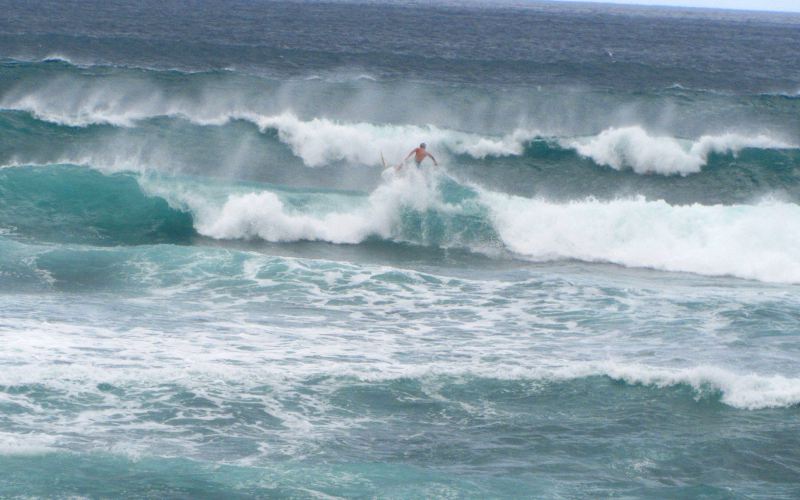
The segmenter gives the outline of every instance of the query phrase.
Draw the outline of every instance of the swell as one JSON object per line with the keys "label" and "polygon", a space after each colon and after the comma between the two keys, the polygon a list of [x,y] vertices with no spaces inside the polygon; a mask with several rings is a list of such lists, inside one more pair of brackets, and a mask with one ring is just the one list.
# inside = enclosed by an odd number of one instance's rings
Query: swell
{"label": "swell", "polygon": [[187,243],[194,234],[190,215],[170,207],[164,200],[147,196],[133,177],[123,174],[106,176],[94,170],[73,166],[47,166],[41,167],[6,168],[0,170],[0,225],[5,233],[28,239],[44,241],[70,242],[109,245],[169,242],[174,243]]}
{"label": "swell", "polygon": [[[368,70],[358,66],[350,68],[344,66],[292,76],[266,73],[246,66],[238,67],[219,67],[191,68],[172,66],[151,66],[133,61],[128,63],[70,56],[57,49],[40,56],[18,57],[0,57],[0,67],[24,74],[31,73],[43,79],[66,74],[78,75],[143,74],[157,80],[162,77],[165,82],[175,77],[203,78],[207,76],[237,76],[253,78],[252,81],[273,82],[280,80],[318,81],[332,83],[356,82],[360,81],[373,82],[386,81],[380,77],[372,74]],[[647,91],[653,96],[671,97],[693,101],[704,95],[732,98],[742,95],[737,89],[715,89],[690,86],[675,82],[662,86],[656,86]],[[800,90],[792,87],[787,90],[774,90],[756,92],[744,95],[772,106],[779,105],[782,101],[800,99]],[[632,96],[641,95],[641,89],[636,89],[627,95]],[[572,91],[571,87],[562,87],[562,91]],[[541,92],[541,85],[536,88]]]}

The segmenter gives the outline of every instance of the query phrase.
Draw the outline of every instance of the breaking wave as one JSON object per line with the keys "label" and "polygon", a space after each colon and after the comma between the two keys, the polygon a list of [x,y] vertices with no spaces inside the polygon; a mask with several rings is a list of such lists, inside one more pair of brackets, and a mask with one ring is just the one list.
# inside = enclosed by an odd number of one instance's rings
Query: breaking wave
{"label": "breaking wave", "polygon": [[675,174],[686,175],[700,172],[711,154],[736,154],[745,148],[764,149],[791,149],[795,146],[764,134],[760,134],[748,136],[735,133],[726,133],[719,135],[706,135],[694,140],[681,140],[671,137],[652,135],[642,127],[610,128],[591,138],[562,140],[561,144],[575,150],[578,154],[591,159],[597,164],[611,167],[618,170],[629,168],[639,174]]}
{"label": "breaking wave", "polygon": [[[160,103],[157,97],[146,105],[120,109],[109,103],[83,104],[78,109],[51,109],[24,98],[16,102],[0,102],[4,109],[28,112],[40,120],[59,125],[74,127],[109,125],[117,127],[134,127],[139,122],[160,117],[170,117],[202,126],[224,126],[235,121],[252,122],[262,133],[273,132],[307,167],[321,167],[338,162],[371,166],[383,154],[393,163],[404,157],[410,146],[425,141],[434,150],[450,155],[481,159],[492,157],[517,157],[540,154],[543,145],[546,151],[570,151],[597,164],[618,170],[629,169],[639,174],[686,175],[698,173],[707,165],[712,154],[735,155],[746,149],[776,150],[799,149],[796,145],[765,132],[751,134],[727,132],[716,135],[705,135],[693,140],[655,135],[641,126],[611,127],[594,136],[582,137],[560,137],[546,134],[535,127],[517,128],[504,135],[488,135],[441,128],[433,125],[381,124],[361,122],[352,123],[317,117],[305,120],[290,112],[267,115],[245,110],[228,111],[216,114],[202,110],[196,111],[191,103]],[[538,142],[538,153],[531,151],[533,141]]]}
{"label": "breaking wave", "polygon": [[[323,241],[340,244],[357,244],[374,239],[448,248],[464,248],[493,255],[499,252],[537,261],[572,259],[717,276],[729,276],[773,282],[800,283],[800,206],[770,199],[753,205],[677,205],[637,198],[602,201],[590,199],[561,203],[494,192],[456,180],[443,173],[409,170],[396,173],[388,169],[385,180],[371,193],[326,192],[286,190],[278,186],[227,185],[215,186],[201,179],[173,179],[145,176],[107,176],[78,167],[50,166],[4,169],[0,184],[3,193],[2,226],[16,228],[17,233],[46,234],[69,241],[88,237],[92,240],[128,243],[184,240],[195,233],[218,240],[257,239],[274,242]],[[78,188],[95,193],[90,197],[73,197]]]}

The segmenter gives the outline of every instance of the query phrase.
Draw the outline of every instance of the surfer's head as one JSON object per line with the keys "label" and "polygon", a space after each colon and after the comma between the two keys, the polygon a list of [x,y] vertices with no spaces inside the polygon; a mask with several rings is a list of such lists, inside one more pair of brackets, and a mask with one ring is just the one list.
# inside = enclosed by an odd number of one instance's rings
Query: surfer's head
{"label": "surfer's head", "polygon": [[424,143],[420,143],[419,147],[422,149],[425,149],[426,147],[426,143],[422,142]]}

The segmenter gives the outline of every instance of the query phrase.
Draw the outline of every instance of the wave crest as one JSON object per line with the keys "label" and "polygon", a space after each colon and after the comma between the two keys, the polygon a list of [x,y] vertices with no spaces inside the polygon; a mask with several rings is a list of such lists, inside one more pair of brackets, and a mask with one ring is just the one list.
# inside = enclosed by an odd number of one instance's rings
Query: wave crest
{"label": "wave crest", "polygon": [[301,120],[291,113],[284,113],[274,116],[262,116],[249,113],[230,115],[229,119],[245,119],[258,125],[262,131],[270,129],[277,130],[280,140],[289,145],[293,152],[309,166],[316,167],[328,164],[333,161],[343,161],[362,164],[373,164],[384,151],[390,159],[399,159],[407,155],[409,147],[425,141],[434,149],[444,149],[455,154],[464,154],[479,159],[491,156],[511,156],[523,154],[525,144],[538,135],[535,131],[519,129],[507,135],[498,137],[487,137],[476,134],[443,129],[434,126],[392,125],[378,125],[367,123],[344,123],[322,118],[315,118],[307,121]]}
{"label": "wave crest", "polygon": [[604,371],[606,376],[629,383],[665,387],[679,385],[688,385],[698,392],[717,391],[721,392],[721,402],[733,407],[752,410],[759,409],[789,407],[800,404],[800,379],[787,377],[780,375],[738,374],[722,368],[710,366],[671,370],[633,365],[624,367],[617,365],[607,367]]}
{"label": "wave crest", "polygon": [[81,86],[64,76],[33,88],[18,88],[7,93],[0,102],[3,109],[27,112],[38,119],[57,124],[75,127],[106,125],[117,127],[135,127],[142,121],[160,117],[174,117],[201,126],[222,126],[237,120],[253,123],[262,132],[273,131],[308,167],[318,167],[337,162],[374,165],[382,152],[391,163],[403,158],[411,147],[424,140],[436,151],[453,155],[465,155],[474,159],[535,154],[527,147],[535,140],[542,140],[551,148],[569,150],[598,164],[619,170],[628,169],[640,174],[686,175],[700,172],[712,154],[735,154],[746,148],[782,149],[799,147],[770,132],[724,132],[687,139],[655,135],[642,126],[609,127],[592,136],[579,137],[559,135],[541,129],[534,124],[524,124],[503,134],[489,134],[423,125],[339,121],[322,116],[303,118],[290,111],[269,112],[252,103],[254,96],[237,94],[213,95],[207,90],[194,95],[170,95],[152,81],[120,80],[114,89],[98,85]]}
{"label": "wave crest", "polygon": [[507,247],[518,254],[535,260],[566,259],[613,263],[631,267],[642,267],[717,276],[727,275],[773,282],[800,283],[800,205],[767,200],[756,205],[671,205],[663,201],[648,201],[641,197],[633,199],[608,201],[588,200],[557,204],[546,201],[486,192],[483,197],[493,213],[495,227]]}
{"label": "wave crest", "polygon": [[[357,244],[371,238],[447,247],[460,246],[481,247],[492,231],[474,200],[474,193],[437,174],[410,169],[398,174],[387,170],[385,182],[367,196],[353,195],[335,200],[332,195],[319,194],[315,200],[302,199],[297,203],[290,195],[267,191],[249,192],[229,195],[221,205],[199,197],[181,198],[180,203],[186,204],[195,216],[195,227],[200,234],[217,239],[250,239],[257,238],[272,242],[323,241],[340,244]],[[169,192],[162,195],[170,198]]]}
{"label": "wave crest", "polygon": [[705,135],[694,141],[681,141],[672,137],[662,137],[650,135],[644,128],[635,127],[610,128],[589,139],[572,139],[559,141],[563,146],[574,149],[579,155],[592,159],[595,163],[608,166],[618,170],[629,168],[639,174],[676,174],[685,175],[700,172],[702,167],[707,164],[709,155],[713,153],[725,154],[736,153],[746,148],[773,149],[785,149],[795,147],[787,143],[763,134],[751,136],[729,133],[718,135]]}

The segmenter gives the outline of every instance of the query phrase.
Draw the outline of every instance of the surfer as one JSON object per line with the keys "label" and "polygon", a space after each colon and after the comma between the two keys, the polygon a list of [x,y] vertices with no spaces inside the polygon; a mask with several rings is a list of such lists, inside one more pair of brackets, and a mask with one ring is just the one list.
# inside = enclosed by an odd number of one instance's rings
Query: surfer
{"label": "surfer", "polygon": [[[414,156],[415,163],[418,168],[421,167],[421,163],[429,156],[437,167],[438,163],[434,156],[427,152],[425,143],[421,143],[420,146],[411,151],[405,159],[394,167],[394,171],[400,171],[410,157]],[[384,169],[389,168],[381,152],[381,161]]]}
{"label": "surfer", "polygon": [[417,167],[420,167],[425,158],[430,157],[434,163],[434,165],[438,166],[438,163],[434,156],[427,152],[425,143],[421,143],[418,147],[411,151],[408,155],[403,161],[404,163],[413,156]]}

